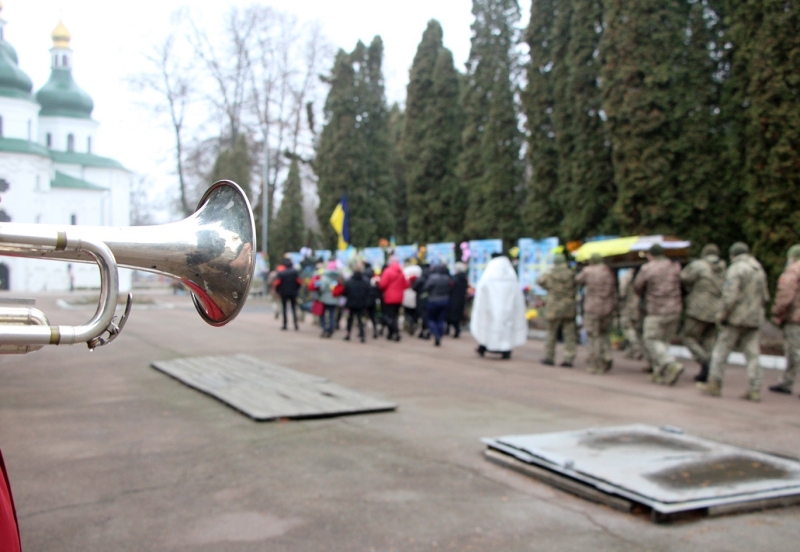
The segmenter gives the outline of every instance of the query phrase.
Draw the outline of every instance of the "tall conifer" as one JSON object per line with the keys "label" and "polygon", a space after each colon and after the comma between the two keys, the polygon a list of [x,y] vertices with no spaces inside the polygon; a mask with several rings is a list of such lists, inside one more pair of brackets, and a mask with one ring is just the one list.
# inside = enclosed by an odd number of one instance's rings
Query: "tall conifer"
{"label": "tall conifer", "polygon": [[283,185],[283,197],[273,223],[272,238],[270,245],[276,258],[287,252],[298,251],[304,244],[306,238],[303,217],[303,198],[298,160],[294,157],[291,162],[287,178]]}
{"label": "tall conifer", "polygon": [[397,243],[408,243],[408,205],[407,201],[408,187],[406,172],[406,166],[402,151],[402,136],[405,118],[405,113],[396,102],[392,106],[389,113],[389,122],[390,134],[393,147],[392,165],[395,181],[394,210],[396,222],[395,236]]}
{"label": "tall conifer", "polygon": [[412,65],[408,87],[402,145],[408,182],[408,240],[424,243],[458,239],[463,234],[463,217],[466,204],[456,172],[461,133],[461,119],[459,105],[459,77],[453,65],[452,53],[443,46],[441,25],[432,19],[424,32]]}
{"label": "tall conifer", "polygon": [[468,206],[465,221],[465,233],[472,238],[503,238],[508,245],[520,236],[519,207],[522,197],[522,164],[519,157],[522,137],[517,125],[517,116],[511,77],[516,64],[511,51],[516,41],[514,26],[519,18],[519,7],[516,0],[473,0],[472,12],[475,17],[470,55],[467,65],[466,88],[463,98],[465,125],[462,137],[463,150],[459,162],[459,173],[468,194]]}

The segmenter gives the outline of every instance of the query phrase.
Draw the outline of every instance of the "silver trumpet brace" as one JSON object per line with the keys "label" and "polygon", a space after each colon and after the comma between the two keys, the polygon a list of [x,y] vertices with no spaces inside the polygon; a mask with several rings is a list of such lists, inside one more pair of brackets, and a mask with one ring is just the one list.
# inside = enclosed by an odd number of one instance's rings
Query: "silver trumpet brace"
{"label": "silver trumpet brace", "polygon": [[0,223],[0,255],[97,264],[101,281],[99,305],[91,321],[79,326],[51,326],[45,314],[34,307],[0,307],[0,353],[25,353],[37,350],[44,346],[85,342],[90,349],[107,344],[117,337],[127,321],[132,306],[132,295],[128,294],[125,311],[119,321],[115,316],[119,291],[118,266],[160,274],[177,279],[189,289],[198,314],[210,325],[221,326],[234,319],[246,302],[255,267],[255,224],[248,199],[239,186],[231,181],[224,180],[216,183],[207,190],[194,213],[182,221],[163,225],[131,227],[100,227],[7,223]]}

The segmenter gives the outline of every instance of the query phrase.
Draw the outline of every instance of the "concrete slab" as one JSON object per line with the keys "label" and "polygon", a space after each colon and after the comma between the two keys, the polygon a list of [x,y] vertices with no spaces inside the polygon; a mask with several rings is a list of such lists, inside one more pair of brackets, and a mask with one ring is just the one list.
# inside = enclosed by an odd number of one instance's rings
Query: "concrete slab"
{"label": "concrete slab", "polygon": [[[694,434],[731,444],[794,457],[800,456],[799,398],[768,393],[758,405],[736,399],[747,386],[742,368],[728,370],[721,400],[699,395],[690,379],[695,365],[675,387],[650,385],[642,364],[616,356],[613,372],[600,377],[584,372],[586,352],[581,348],[574,370],[539,365],[543,344],[530,341],[507,361],[478,358],[472,339],[447,339],[437,349],[431,342],[405,336],[400,343],[369,339],[366,344],[319,338],[319,329],[306,321],[298,332],[281,332],[265,300],[252,299],[234,322],[220,329],[204,325],[186,296],[163,296],[176,305],[170,310],[134,310],[123,334],[110,345],[89,353],[85,346],[50,347],[29,355],[0,357],[0,440],[18,503],[24,551],[313,551],[548,550],[671,551],[792,550],[800,538],[800,508],[788,508],[665,526],[585,500],[484,460],[480,436],[522,434],[639,423],[681,426]],[[402,404],[394,413],[259,425],[149,368],[150,359],[239,353],[252,355]],[[56,296],[41,295],[36,302],[55,323],[82,322],[94,311],[60,311],[55,305]],[[764,385],[773,383],[780,373],[769,371]]]}

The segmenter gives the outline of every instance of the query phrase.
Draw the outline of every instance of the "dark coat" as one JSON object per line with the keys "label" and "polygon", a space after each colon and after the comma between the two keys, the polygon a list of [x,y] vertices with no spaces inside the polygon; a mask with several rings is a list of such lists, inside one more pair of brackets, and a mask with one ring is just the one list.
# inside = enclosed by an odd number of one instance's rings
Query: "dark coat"
{"label": "dark coat", "polygon": [[446,267],[442,266],[437,266],[433,268],[432,272],[427,278],[423,287],[423,291],[428,293],[428,302],[436,302],[449,301],[450,294],[452,286],[452,279],[449,274]]}
{"label": "dark coat", "polygon": [[453,287],[451,288],[449,309],[447,319],[451,323],[461,322],[464,317],[464,313],[466,305],[466,298],[469,285],[468,283],[467,274],[462,272],[454,275],[453,280]]}
{"label": "dark coat", "polygon": [[346,307],[349,309],[364,309],[370,306],[370,302],[372,295],[371,285],[369,280],[362,272],[355,272],[349,280],[344,284],[344,295],[346,298]]}
{"label": "dark coat", "polygon": [[276,292],[282,297],[297,297],[298,294],[302,285],[302,281],[299,276],[299,272],[293,268],[287,268],[279,272],[278,272],[275,284]]}
{"label": "dark coat", "polygon": [[427,307],[428,294],[425,290],[425,285],[427,280],[430,275],[430,267],[427,265],[422,265],[422,274],[413,284],[412,288],[417,294],[417,309],[423,313]]}

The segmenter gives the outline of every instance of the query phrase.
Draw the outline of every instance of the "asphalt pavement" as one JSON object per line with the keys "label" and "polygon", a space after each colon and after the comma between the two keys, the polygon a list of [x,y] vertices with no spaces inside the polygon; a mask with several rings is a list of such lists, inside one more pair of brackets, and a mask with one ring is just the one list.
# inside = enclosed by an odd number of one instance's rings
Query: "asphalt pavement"
{"label": "asphalt pavement", "polygon": [[[477,357],[471,336],[444,340],[441,347],[405,335],[400,343],[377,340],[343,342],[343,331],[325,340],[307,318],[299,331],[282,331],[265,300],[253,297],[236,320],[222,329],[204,325],[186,296],[138,292],[153,297],[154,304],[135,305],[129,323],[117,341],[91,352],[83,345],[48,347],[32,354],[0,356],[0,446],[5,457],[17,505],[24,551],[420,551],[425,550],[526,551],[644,550],[673,551],[792,550],[800,540],[800,508],[789,508],[656,526],[644,515],[625,514],[575,497],[485,460],[480,438],[638,423],[676,426],[703,437],[796,458],[800,457],[800,399],[766,392],[758,405],[737,399],[747,386],[742,367],[728,369],[721,400],[699,395],[691,379],[697,365],[686,360],[687,371],[675,387],[652,386],[640,363],[616,354],[613,372],[600,376],[585,373],[583,347],[574,369],[539,365],[543,343],[531,340],[507,361]],[[152,360],[243,353],[331,380],[364,393],[400,404],[396,412],[313,420],[258,423],[149,367]],[[56,324],[80,323],[92,317],[93,307],[66,309],[56,306],[57,294],[40,294],[36,302]],[[766,371],[765,386],[775,382],[778,372]]]}

